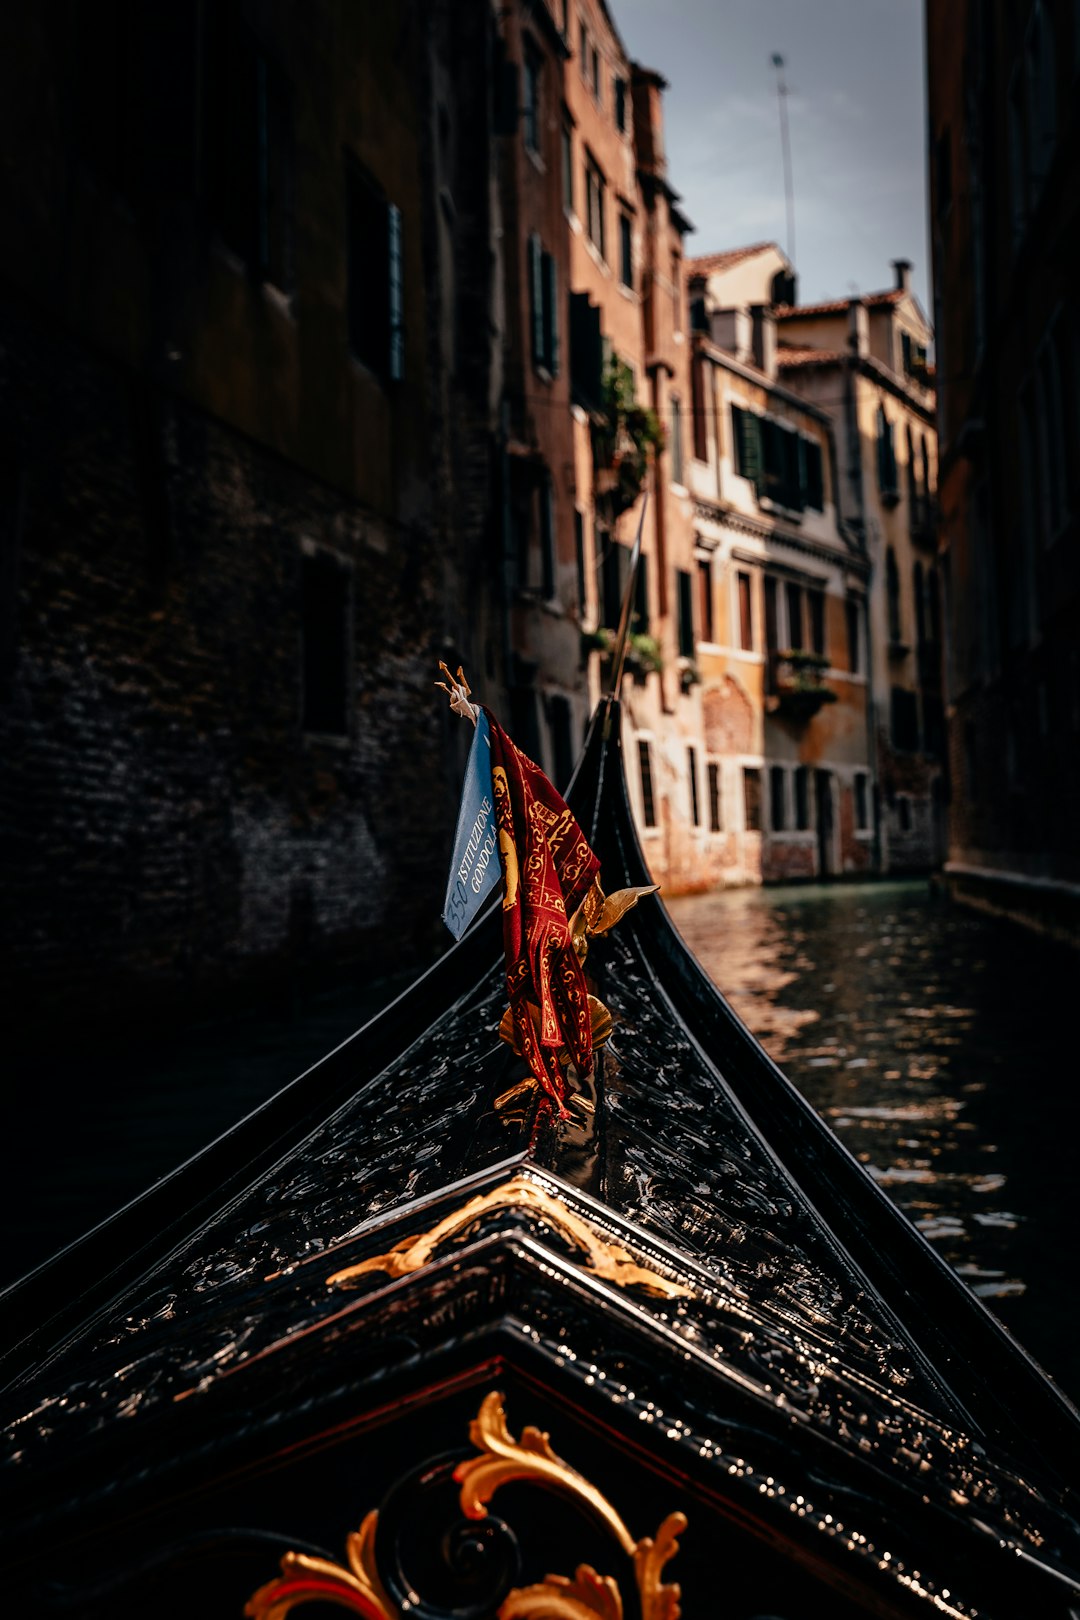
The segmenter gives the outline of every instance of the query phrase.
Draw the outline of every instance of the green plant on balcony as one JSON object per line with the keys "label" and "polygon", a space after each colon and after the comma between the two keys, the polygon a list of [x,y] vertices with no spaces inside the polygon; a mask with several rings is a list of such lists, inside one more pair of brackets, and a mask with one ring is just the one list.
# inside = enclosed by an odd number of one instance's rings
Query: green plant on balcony
{"label": "green plant on balcony", "polygon": [[[664,667],[660,645],[656,638],[646,633],[633,631],[628,635],[625,663],[626,670],[637,680],[644,681],[650,673],[660,673]],[[618,633],[609,627],[600,627],[592,631],[581,633],[581,645],[583,658],[595,651],[601,654],[603,660],[613,655]]]}
{"label": "green plant on balcony", "polygon": [[808,720],[826,704],[836,701],[837,694],[825,682],[824,676],[830,662],[826,655],[801,649],[785,649],[774,654],[773,678],[774,694],[771,708],[784,718],[795,720]]}
{"label": "green plant on balcony", "polygon": [[611,521],[633,506],[641,493],[647,477],[650,457],[662,447],[664,438],[662,427],[656,412],[637,403],[633,374],[626,362],[613,357],[605,373],[603,388],[603,409],[593,420],[592,443],[596,493],[607,507]]}

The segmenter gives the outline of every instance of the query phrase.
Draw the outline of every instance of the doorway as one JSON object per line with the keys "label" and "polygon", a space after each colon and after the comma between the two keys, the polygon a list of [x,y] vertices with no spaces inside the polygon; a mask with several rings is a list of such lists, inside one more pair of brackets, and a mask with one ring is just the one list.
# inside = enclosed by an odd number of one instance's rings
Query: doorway
{"label": "doorway", "polygon": [[834,847],[834,826],[832,772],[818,768],[815,772],[815,792],[818,856],[818,874],[822,877],[835,875]]}

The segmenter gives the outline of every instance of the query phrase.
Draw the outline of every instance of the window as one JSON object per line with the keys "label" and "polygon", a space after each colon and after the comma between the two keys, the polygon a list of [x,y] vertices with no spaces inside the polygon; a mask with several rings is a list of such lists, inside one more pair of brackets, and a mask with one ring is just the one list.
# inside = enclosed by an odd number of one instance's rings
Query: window
{"label": "window", "polygon": [[573,153],[573,143],[572,130],[568,122],[564,121],[561,132],[561,147],[563,202],[566,209],[572,212],[574,208]]}
{"label": "window", "polygon": [[678,397],[672,396],[670,404],[671,408],[671,439],[670,446],[672,483],[682,486],[684,478],[681,402]]}
{"label": "window", "polygon": [[888,628],[890,642],[898,646],[902,644],[902,630],[899,573],[894,549],[890,545],[886,554],[886,583]]}
{"label": "window", "polygon": [[644,554],[639,555],[635,581],[633,627],[639,633],[648,633],[650,619],[648,601],[648,557]]}
{"label": "window", "polygon": [[[293,119],[291,89],[283,72],[265,55],[237,8],[219,5],[206,18],[205,167],[207,199],[212,220],[223,240],[245,260],[250,273],[287,291],[293,282]],[[134,131],[126,133],[128,145],[135,141]],[[167,139],[170,147],[177,138],[170,133]]]}
{"label": "window", "polygon": [[603,564],[604,623],[614,630],[620,623],[623,599],[629,578],[630,549],[605,536],[606,543]]}
{"label": "window", "polygon": [[893,685],[891,689],[891,733],[893,745],[900,750],[912,752],[917,751],[919,746],[919,732],[916,693]]}
{"label": "window", "polygon": [[862,772],[856,772],[854,776],[854,809],[856,830],[863,831],[868,830],[869,824],[868,809],[867,774]]}
{"label": "window", "polygon": [[709,803],[709,828],[712,833],[720,833],[723,827],[722,810],[722,792],[721,769],[718,761],[708,761],[707,768]]}
{"label": "window", "polygon": [[590,43],[590,72],[589,76],[593,94],[598,104],[601,102],[601,82],[600,59],[598,49],[594,43]]}
{"label": "window", "polygon": [[605,240],[605,196],[606,184],[602,171],[590,153],[586,152],[585,165],[586,230],[589,238],[602,257],[606,259]]}
{"label": "window", "polygon": [[808,438],[801,439],[804,471],[803,503],[806,507],[820,512],[824,511],[823,455],[821,445],[815,440]]}
{"label": "window", "polygon": [[910,832],[912,823],[910,795],[900,794],[897,798],[897,806],[900,832]]}
{"label": "window", "polygon": [[693,582],[690,573],[682,570],[677,570],[678,600],[678,645],[680,657],[692,658],[695,650],[695,641],[693,617]]}
{"label": "window", "polygon": [[655,828],[656,821],[650,747],[648,739],[638,738],[638,754],[641,783],[644,826],[647,828]]}
{"label": "window", "polygon": [[616,127],[620,133],[626,133],[627,127],[626,109],[627,99],[627,85],[625,80],[617,76],[614,81],[614,110]]}
{"label": "window", "polygon": [[913,592],[915,612],[916,640],[917,647],[921,650],[926,639],[924,587],[924,572],[921,562],[916,561],[913,570]]}
{"label": "window", "polygon": [[347,172],[347,298],[349,347],[355,357],[384,380],[400,380],[404,373],[404,345],[401,214],[397,206],[387,203],[372,181],[356,166],[350,163]]}
{"label": "window", "polygon": [[587,608],[585,547],[584,534],[584,515],[580,509],[574,509],[575,554],[577,585],[577,598],[579,619],[584,619]]}
{"label": "window", "polygon": [[673,311],[673,331],[679,333],[683,330],[682,312],[681,308],[682,302],[681,260],[680,254],[672,253],[671,258],[670,280]]}
{"label": "window", "polygon": [[700,825],[700,812],[697,773],[696,748],[688,745],[687,754],[691,823],[696,827]]}
{"label": "window", "polygon": [[712,644],[715,640],[711,562],[706,559],[699,559],[697,565],[699,592],[699,619],[701,640]]}
{"label": "window", "polygon": [[766,665],[765,674],[766,692],[771,693],[775,691],[776,675],[776,656],[779,650],[778,629],[778,600],[777,583],[775,579],[766,575],[763,582],[764,604]]}
{"label": "window", "polygon": [[541,59],[535,44],[526,37],[524,49],[523,116],[523,130],[526,149],[539,156],[541,143]]}
{"label": "window", "polygon": [[849,598],[845,601],[845,615],[848,667],[852,673],[858,673],[860,669],[860,604],[857,599]]}
{"label": "window", "polygon": [[633,288],[632,233],[632,224],[630,216],[620,211],[619,220],[620,254],[620,279],[623,285],[629,288]]}
{"label": "window", "polygon": [[758,767],[744,767],[743,772],[744,802],[744,823],[746,831],[761,832],[761,773]]}
{"label": "window", "polygon": [[549,474],[544,474],[538,490],[539,508],[539,532],[542,576],[541,588],[544,599],[550,601],[555,597],[556,578],[555,573],[555,543],[552,480]]}
{"label": "window", "polygon": [[304,731],[339,736],[348,734],[350,572],[337,558],[322,552],[301,558],[302,723]]}
{"label": "window", "polygon": [[879,490],[885,504],[895,504],[899,497],[897,466],[894,437],[894,426],[889,420],[883,406],[879,406],[877,418],[877,457]]}
{"label": "window", "polygon": [[731,408],[735,469],[738,475],[746,478],[757,486],[761,484],[762,476],[761,420],[753,413],[733,404]]}
{"label": "window", "polygon": [[821,655],[826,654],[825,627],[825,594],[822,590],[811,589],[806,593],[809,607],[811,648],[814,653]]}
{"label": "window", "polygon": [[754,650],[752,609],[751,576],[745,572],[738,572],[736,577],[739,623],[739,645],[742,650]]}
{"label": "window", "polygon": [[808,830],[810,826],[809,766],[801,765],[796,768],[794,775],[795,821],[796,829],[802,831]]}
{"label": "window", "polygon": [[790,581],[786,586],[786,598],[788,625],[787,647],[794,650],[801,650],[804,646],[803,603],[802,587]]}
{"label": "window", "polygon": [[770,823],[773,831],[781,831],[785,829],[786,818],[785,771],[782,766],[775,765],[770,768],[769,778],[770,788]]}
{"label": "window", "polygon": [[558,374],[557,271],[553,255],[543,250],[538,236],[534,232],[528,239],[528,263],[533,363],[553,376]]}
{"label": "window", "polygon": [[589,35],[584,19],[581,19],[579,37],[579,67],[582,78],[588,81],[589,57]]}

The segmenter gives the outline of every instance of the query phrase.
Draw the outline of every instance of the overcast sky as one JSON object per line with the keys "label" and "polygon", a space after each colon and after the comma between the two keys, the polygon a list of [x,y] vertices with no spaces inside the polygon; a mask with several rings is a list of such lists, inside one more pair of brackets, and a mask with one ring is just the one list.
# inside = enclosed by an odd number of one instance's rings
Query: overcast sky
{"label": "overcast sky", "polygon": [[787,247],[781,143],[773,52],[785,57],[795,196],[795,257],[802,303],[891,286],[893,257],[913,260],[913,286],[925,311],[930,312],[926,226],[925,103],[921,0],[608,0],[628,54],[670,80],[665,102],[668,175],[696,229],[687,240],[687,254],[696,255],[767,239]]}

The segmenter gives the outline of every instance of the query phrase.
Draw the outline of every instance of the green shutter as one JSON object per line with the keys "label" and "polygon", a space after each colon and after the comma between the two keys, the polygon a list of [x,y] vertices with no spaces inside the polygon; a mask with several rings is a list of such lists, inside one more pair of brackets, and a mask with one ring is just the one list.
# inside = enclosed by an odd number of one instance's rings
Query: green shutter
{"label": "green shutter", "polygon": [[761,420],[754,413],[732,406],[732,412],[735,429],[738,471],[759,489],[762,481],[762,449]]}

